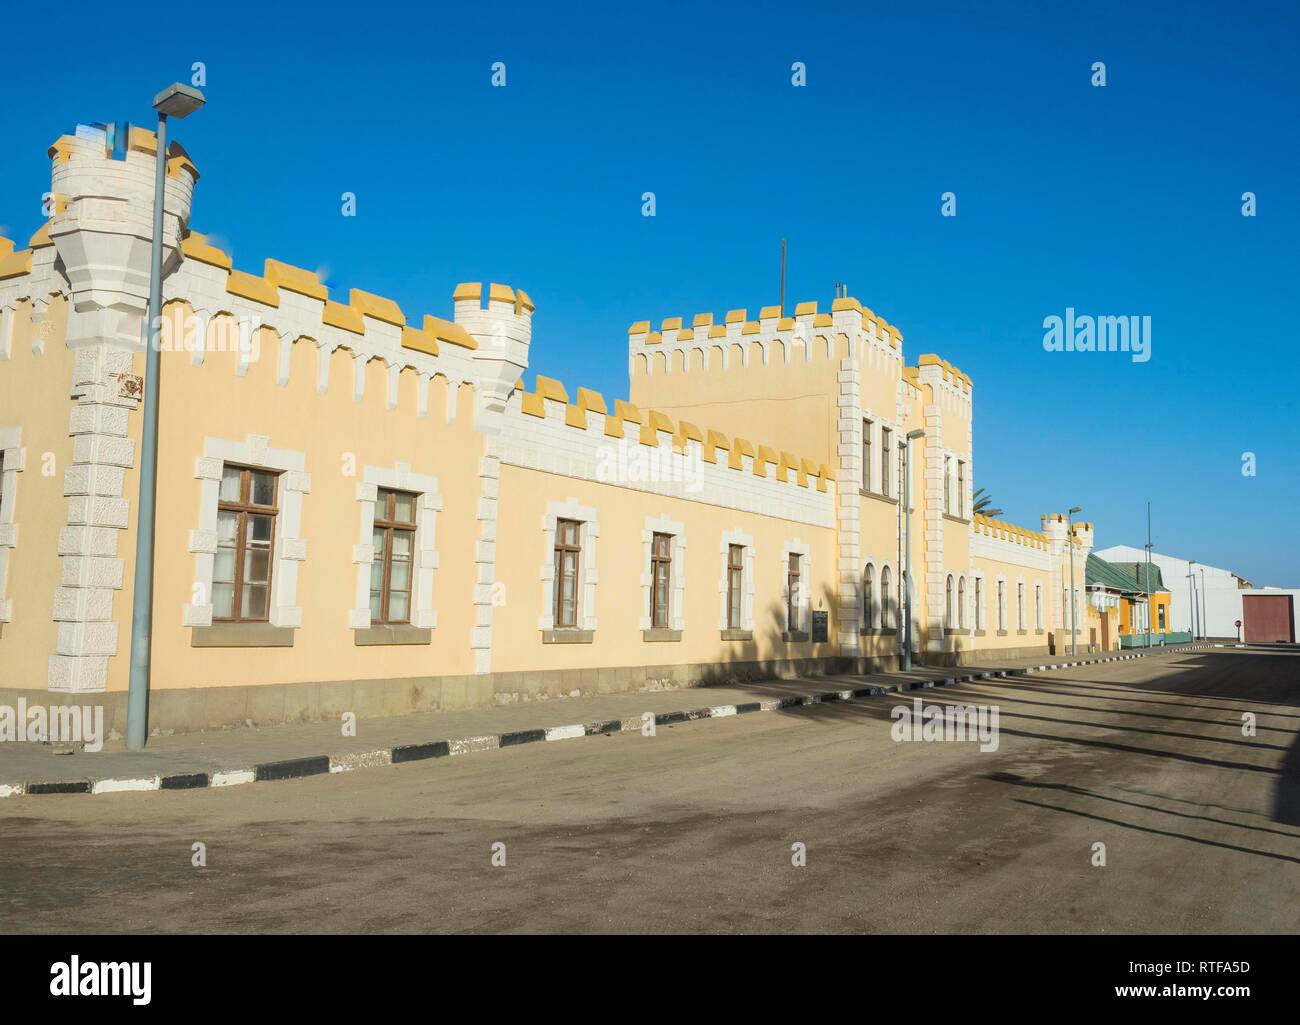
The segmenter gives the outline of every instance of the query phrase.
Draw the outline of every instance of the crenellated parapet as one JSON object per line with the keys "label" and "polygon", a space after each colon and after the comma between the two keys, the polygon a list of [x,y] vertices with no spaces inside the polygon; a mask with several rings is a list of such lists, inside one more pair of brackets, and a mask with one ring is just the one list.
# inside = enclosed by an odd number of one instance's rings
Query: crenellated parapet
{"label": "crenellated parapet", "polygon": [[935,399],[943,409],[952,411],[968,421],[972,415],[972,383],[969,376],[935,353],[919,355],[915,374],[906,375],[908,380],[919,388],[927,385],[932,389]]}
{"label": "crenellated parapet", "polygon": [[181,244],[185,263],[166,285],[167,300],[188,302],[203,324],[224,316],[240,322],[242,332],[272,330],[278,339],[281,384],[288,373],[291,345],[304,339],[314,342],[321,353],[319,391],[328,387],[329,357],[338,350],[350,353],[355,361],[356,399],[361,399],[366,363],[382,359],[390,374],[390,390],[395,394],[398,374],[412,369],[424,384],[439,375],[456,384],[473,384],[482,410],[501,413],[517,378],[527,368],[533,304],[525,292],[496,284],[488,286],[489,304],[482,308],[483,285],[461,283],[453,293],[454,320],[427,314],[412,324],[395,300],[360,289],[351,288],[346,302],[332,298],[329,289],[316,273],[275,259],[266,259],[261,276],[234,269],[230,257],[199,233],[189,233]]}
{"label": "crenellated parapet", "polygon": [[[361,289],[351,288],[346,300],[333,296],[318,274],[275,259],[266,259],[259,274],[235,267],[231,258],[204,235],[187,230],[198,171],[181,146],[169,146],[164,225],[164,303],[186,303],[193,318],[185,340],[164,339],[173,349],[183,344],[197,364],[214,342],[211,324],[228,319],[238,327],[236,372],[243,375],[272,332],[280,382],[285,383],[293,343],[306,338],[321,351],[319,389],[328,386],[329,357],[340,349],[355,356],[355,396],[361,397],[367,363],[380,358],[389,369],[391,393],[402,370],[413,370],[426,382],[435,375],[474,386],[481,412],[500,414],[519,375],[527,368],[533,303],[526,293],[501,285],[461,284],[454,293],[451,321],[431,314],[411,323],[394,300]],[[81,126],[75,135],[63,136],[49,149],[52,165],[51,219],[20,252],[6,239],[0,245],[0,331],[11,325],[14,304],[32,301],[36,320],[52,295],[66,294],[70,303],[67,343],[71,349],[90,344],[138,350],[142,345],[148,300],[156,135],[133,127],[115,153],[112,129]]]}
{"label": "crenellated parapet", "polygon": [[525,416],[562,421],[567,427],[599,437],[636,441],[639,445],[670,450],[680,455],[696,451],[703,462],[783,483],[825,492],[836,476],[830,467],[779,449],[740,437],[729,437],[715,430],[703,429],[686,420],[675,421],[658,410],[643,410],[624,400],[616,400],[612,412],[600,393],[586,388],[579,388],[573,403],[560,381],[538,375],[533,393],[517,388],[519,412]]}
{"label": "crenellated parapet", "polygon": [[987,517],[976,513],[972,519],[972,532],[977,535],[1004,542],[1044,551],[1048,550],[1049,538],[1045,533],[1031,531],[1013,524]]}
{"label": "crenellated parapet", "polygon": [[870,348],[889,355],[901,367],[902,334],[853,297],[835,299],[831,312],[819,312],[816,301],[796,304],[792,316],[784,316],[780,306],[761,307],[757,319],[751,320],[747,309],[732,309],[719,319],[712,313],[701,313],[689,318],[671,317],[664,319],[656,331],[648,320],[633,323],[627,332],[632,373],[656,373],[659,366],[664,372],[729,369],[737,367],[788,365],[797,362],[828,361],[845,358],[860,359]]}
{"label": "crenellated parapet", "polygon": [[579,387],[573,395],[558,381],[539,375],[532,391],[525,390],[521,380],[508,403],[503,430],[502,462],[566,476],[828,527],[834,525],[835,472],[832,468],[775,447],[727,434],[619,399],[609,404],[599,392]]}

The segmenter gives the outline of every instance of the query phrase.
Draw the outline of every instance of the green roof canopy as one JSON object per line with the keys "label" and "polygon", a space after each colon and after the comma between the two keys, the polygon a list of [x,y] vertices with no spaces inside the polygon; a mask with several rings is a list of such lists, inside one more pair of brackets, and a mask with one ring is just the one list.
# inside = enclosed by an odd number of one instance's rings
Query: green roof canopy
{"label": "green roof canopy", "polygon": [[1086,563],[1085,577],[1087,585],[1104,587],[1108,589],[1131,595],[1146,594],[1145,586],[1140,586],[1136,579],[1122,571],[1118,565],[1110,563],[1093,554],[1089,554]]}
{"label": "green roof canopy", "polygon": [[[1110,564],[1128,578],[1139,590],[1144,592],[1148,590],[1146,578],[1147,564],[1140,562],[1114,562]],[[1167,592],[1168,588],[1164,584],[1159,566],[1153,564],[1149,565],[1150,577],[1150,593]]]}

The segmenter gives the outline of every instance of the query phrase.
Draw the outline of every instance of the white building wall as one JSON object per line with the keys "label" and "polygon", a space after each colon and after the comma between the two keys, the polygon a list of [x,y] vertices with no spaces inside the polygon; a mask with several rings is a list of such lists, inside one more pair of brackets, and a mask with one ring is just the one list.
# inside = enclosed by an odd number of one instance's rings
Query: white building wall
{"label": "white building wall", "polygon": [[[1233,638],[1237,636],[1236,620],[1242,620],[1243,604],[1237,576],[1230,570],[1195,563],[1195,598],[1201,609],[1203,627],[1200,632],[1205,636]],[[1171,591],[1171,629],[1176,632],[1190,632],[1192,595],[1187,577],[1192,565],[1188,559],[1152,552],[1151,560],[1159,569],[1166,585]],[[1101,558],[1113,562],[1144,562],[1146,557],[1144,549],[1127,546],[1114,546],[1095,553]]]}

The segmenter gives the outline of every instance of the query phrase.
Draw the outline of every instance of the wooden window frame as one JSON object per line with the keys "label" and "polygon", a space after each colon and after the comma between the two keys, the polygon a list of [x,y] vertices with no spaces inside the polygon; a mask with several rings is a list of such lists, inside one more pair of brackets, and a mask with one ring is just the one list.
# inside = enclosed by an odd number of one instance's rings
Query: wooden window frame
{"label": "wooden window frame", "polygon": [[[554,557],[553,624],[556,629],[577,629],[580,620],[582,541],[582,521],[557,517],[555,532]],[[565,561],[571,556],[573,561],[573,576],[574,588],[571,621],[565,622],[563,595]],[[574,539],[571,543],[565,539],[566,528],[572,526]]]}
{"label": "wooden window frame", "polygon": [[[240,492],[238,501],[218,499],[218,522],[223,511],[237,514],[237,522],[231,608],[232,615],[228,617],[213,616],[213,622],[237,624],[248,623],[268,623],[273,604],[274,586],[274,556],[278,516],[278,502],[280,494],[280,478],[282,471],[230,462],[222,462],[222,472],[231,469],[240,471]],[[267,549],[266,614],[260,617],[246,617],[241,615],[244,579],[244,565],[247,553],[247,527],[249,514],[269,516],[271,523],[271,531]],[[271,477],[273,484],[271,505],[258,505],[251,501],[252,480],[255,473],[262,473]]]}
{"label": "wooden window frame", "polygon": [[727,594],[727,617],[728,629],[735,630],[743,629],[744,576],[745,546],[736,544],[729,544],[727,570],[728,589]]}
{"label": "wooden window frame", "polygon": [[[385,540],[382,558],[384,567],[381,580],[380,591],[381,603],[379,617],[372,615],[372,625],[410,625],[415,585],[415,560],[419,494],[401,489],[380,486],[377,490],[373,531],[385,531]],[[391,619],[390,614],[391,580],[393,557],[392,537],[398,532],[410,534],[410,551],[407,596],[407,615],[405,619]],[[398,495],[409,496],[412,500],[412,521],[400,521],[396,519],[396,503]]]}
{"label": "wooden window frame", "polygon": [[[873,563],[867,563],[863,575],[863,612],[864,620],[863,629],[873,629],[876,625],[876,611],[875,607],[876,577],[875,569]],[[880,623],[883,628],[883,615]]]}
{"label": "wooden window frame", "polygon": [[[651,544],[651,560],[650,617],[652,629],[670,629],[672,620],[672,587],[673,535],[661,532],[653,532]],[[661,582],[659,566],[664,566],[662,582],[663,600],[662,606],[658,600]],[[660,550],[660,541],[664,541],[664,552]],[[662,618],[659,614],[662,607]]]}
{"label": "wooden window frame", "polygon": [[787,631],[796,632],[800,630],[798,594],[802,577],[802,561],[803,557],[801,553],[791,552],[788,557],[787,564]]}
{"label": "wooden window frame", "polygon": [[896,629],[897,625],[896,618],[893,573],[888,564],[881,566],[880,577],[880,629]]}
{"label": "wooden window frame", "polygon": [[890,450],[893,432],[890,428],[882,426],[881,431],[881,477],[879,493],[886,497],[891,497],[891,481]]}
{"label": "wooden window frame", "polygon": [[873,421],[864,417],[862,423],[862,490],[871,491],[871,479],[873,470],[872,461],[874,457],[872,441]]}

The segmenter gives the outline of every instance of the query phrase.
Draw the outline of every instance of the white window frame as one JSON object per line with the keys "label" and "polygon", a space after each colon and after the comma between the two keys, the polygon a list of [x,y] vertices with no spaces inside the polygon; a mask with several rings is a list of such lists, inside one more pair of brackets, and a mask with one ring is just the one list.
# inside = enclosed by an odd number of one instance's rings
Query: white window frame
{"label": "white window frame", "polygon": [[434,575],[440,560],[436,545],[436,516],[443,506],[437,477],[413,473],[409,464],[398,462],[391,468],[366,465],[356,491],[356,499],[360,508],[359,541],[353,548],[352,561],[356,568],[355,606],[348,613],[348,624],[353,629],[365,630],[373,626],[370,605],[370,585],[371,569],[376,557],[373,541],[374,522],[379,488],[408,492],[416,495],[416,520],[411,587],[410,626],[423,629],[435,629],[437,618],[433,600]]}
{"label": "white window frame", "polygon": [[1042,583],[1035,583],[1035,630],[1042,632],[1044,625],[1043,614]]}
{"label": "white window frame", "polygon": [[183,625],[193,627],[212,626],[212,580],[216,552],[219,491],[223,468],[227,463],[279,472],[276,526],[272,557],[273,564],[272,591],[268,620],[271,626],[296,629],[302,626],[302,610],[297,604],[298,567],[307,557],[307,541],[301,537],[301,519],[303,496],[311,491],[311,477],[305,470],[305,452],[270,448],[268,436],[249,434],[242,443],[220,438],[204,437],[204,454],[195,458],[195,476],[201,483],[199,526],[189,532],[189,550],[194,556],[194,576],[191,602],[183,606]]}
{"label": "white window frame", "polygon": [[640,623],[643,630],[653,629],[650,605],[653,580],[652,558],[653,536],[657,533],[672,535],[672,573],[669,616],[669,629],[680,631],[684,629],[684,597],[685,585],[684,558],[687,542],[685,526],[680,522],[671,520],[665,513],[657,517],[646,517],[642,534],[643,550],[643,573],[641,579],[642,598]]}
{"label": "white window frame", "polygon": [[1007,628],[1006,587],[1007,580],[1004,576],[998,575],[995,586],[997,610],[997,630],[1006,632]]}
{"label": "white window frame", "polygon": [[1022,578],[1018,578],[1017,583],[1017,594],[1018,630],[1023,631],[1027,631],[1028,627],[1026,609],[1027,611],[1026,598],[1026,581]]}
{"label": "white window frame", "polygon": [[986,622],[985,606],[986,596],[985,579],[982,573],[973,575],[973,599],[975,608],[974,627],[977,631],[984,631]]}
{"label": "white window frame", "polygon": [[598,580],[596,547],[600,534],[600,525],[595,508],[580,505],[575,497],[563,502],[549,501],[542,522],[543,542],[541,568],[542,610],[538,623],[540,629],[546,631],[556,630],[554,613],[555,559],[555,537],[559,519],[580,522],[579,586],[578,626],[561,629],[595,631],[597,627],[596,592]]}
{"label": "white window frame", "polygon": [[12,599],[7,597],[7,585],[11,552],[16,550],[18,538],[18,525],[16,519],[16,504],[18,481],[18,474],[25,469],[26,451],[21,445],[22,427],[0,427],[0,533],[0,623],[12,622]]}
{"label": "white window frame", "polygon": [[741,623],[737,629],[753,631],[753,608],[755,589],[754,573],[755,547],[752,535],[737,528],[723,533],[720,543],[721,569],[720,590],[720,630],[729,630],[728,590],[729,586],[729,552],[731,544],[744,547],[742,578]]}
{"label": "white window frame", "polygon": [[968,617],[966,605],[969,598],[967,584],[967,579],[965,575],[959,575],[957,586],[957,629],[965,629]]}

